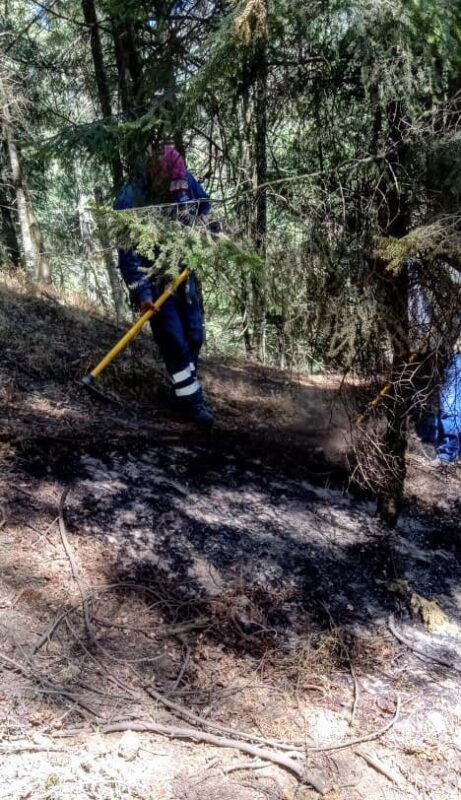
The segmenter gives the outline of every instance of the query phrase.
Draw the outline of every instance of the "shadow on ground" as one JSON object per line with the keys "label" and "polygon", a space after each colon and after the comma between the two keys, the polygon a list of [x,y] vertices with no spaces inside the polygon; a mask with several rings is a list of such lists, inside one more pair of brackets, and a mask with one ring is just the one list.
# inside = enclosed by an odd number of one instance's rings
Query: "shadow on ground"
{"label": "shadow on ground", "polygon": [[[166,386],[147,337],[137,342],[130,356],[126,353],[105,378],[104,388],[117,397],[115,405],[87,397],[76,382],[114,340],[115,328],[76,309],[62,308],[60,304],[7,291],[0,294],[0,335],[2,488],[5,521],[20,531],[24,559],[34,531],[41,536],[55,518],[63,488],[70,488],[66,516],[70,539],[91,597],[93,619],[102,661],[117,666],[119,680],[127,664],[137,663],[160,683],[173,682],[181,667],[184,649],[193,653],[180,680],[197,692],[221,671],[224,656],[242,668],[278,677],[293,690],[306,670],[316,676],[334,669],[349,670],[351,663],[374,666],[393,659],[397,645],[387,629],[389,613],[409,613],[413,592],[435,599],[450,618],[459,618],[460,553],[453,508],[436,517],[410,509],[393,535],[383,528],[365,497],[346,494],[350,476],[347,467],[348,419],[338,399],[338,384],[333,378],[298,381],[287,375],[233,362],[208,362],[204,369],[205,382],[221,417],[213,435],[199,433],[170,419]],[[94,653],[81,619],[81,601],[69,577],[69,567],[54,528],[51,548],[46,535],[25,568],[14,571],[15,535],[11,537],[10,565],[3,572],[3,589],[13,596],[32,586],[35,592],[18,607],[28,618],[37,637],[59,610],[67,611],[70,628],[60,628],[49,648],[61,670],[70,665],[69,685],[86,675],[88,653]],[[46,582],[56,582],[54,591],[45,590]]]}

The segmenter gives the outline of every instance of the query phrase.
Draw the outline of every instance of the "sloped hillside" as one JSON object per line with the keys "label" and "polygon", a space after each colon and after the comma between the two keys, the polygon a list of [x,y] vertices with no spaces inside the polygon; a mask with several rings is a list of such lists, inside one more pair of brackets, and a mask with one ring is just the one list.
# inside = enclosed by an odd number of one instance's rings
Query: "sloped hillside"
{"label": "sloped hillside", "polygon": [[88,395],[78,381],[122,332],[92,309],[64,304],[58,297],[32,294],[13,282],[0,286],[0,605],[0,691],[2,798],[142,798],[246,800],[308,798],[324,793],[343,800],[406,797],[454,800],[460,796],[461,698],[459,475],[432,474],[419,454],[409,456],[408,507],[392,537],[375,517],[372,502],[347,493],[348,424],[335,379],[296,377],[231,361],[205,360],[204,380],[220,419],[212,435],[198,432],[172,418],[167,384],[147,334],[109,369],[100,386],[110,399]]}

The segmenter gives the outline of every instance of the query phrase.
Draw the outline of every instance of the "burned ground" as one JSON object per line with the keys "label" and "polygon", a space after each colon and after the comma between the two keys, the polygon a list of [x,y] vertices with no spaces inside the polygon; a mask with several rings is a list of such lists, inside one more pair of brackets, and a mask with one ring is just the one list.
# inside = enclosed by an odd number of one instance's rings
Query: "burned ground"
{"label": "burned ground", "polygon": [[[461,700],[459,474],[433,474],[419,454],[410,454],[406,510],[392,534],[377,520],[370,498],[348,492],[348,417],[338,399],[338,380],[287,375],[235,362],[206,361],[203,377],[221,418],[213,435],[194,432],[170,417],[165,380],[146,336],[106,374],[103,387],[116,404],[85,395],[77,380],[117,337],[116,327],[79,308],[62,308],[58,298],[30,297],[11,284],[0,293],[1,383],[0,437],[2,497],[0,586],[2,610],[1,644],[2,797],[232,799],[315,797],[315,791],[287,770],[231,749],[131,730],[141,721],[229,736],[283,753],[316,774],[341,799],[408,797],[453,800],[460,796]],[[110,723],[120,732],[105,733]]]}

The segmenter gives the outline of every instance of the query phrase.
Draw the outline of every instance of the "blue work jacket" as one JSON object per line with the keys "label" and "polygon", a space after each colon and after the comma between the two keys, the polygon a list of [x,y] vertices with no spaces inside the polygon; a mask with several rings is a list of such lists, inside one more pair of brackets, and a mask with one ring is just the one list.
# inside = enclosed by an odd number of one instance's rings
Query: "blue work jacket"
{"label": "blue work jacket", "polygon": [[[146,272],[152,269],[152,261],[137,253],[134,248],[126,250],[119,250],[119,265],[124,281],[128,286],[133,299],[139,306],[144,300],[153,300],[153,289],[149,278]],[[188,189],[181,194],[178,199],[178,206],[188,203],[179,217],[184,224],[191,224],[198,217],[203,217],[211,213],[211,205],[208,194],[191,173],[187,171],[187,179]],[[138,179],[124,185],[114,204],[115,210],[124,210],[132,208],[141,208],[151,205],[149,189],[146,174]],[[219,223],[212,220],[208,226],[211,233],[219,233]],[[194,199],[197,203],[191,203]]]}

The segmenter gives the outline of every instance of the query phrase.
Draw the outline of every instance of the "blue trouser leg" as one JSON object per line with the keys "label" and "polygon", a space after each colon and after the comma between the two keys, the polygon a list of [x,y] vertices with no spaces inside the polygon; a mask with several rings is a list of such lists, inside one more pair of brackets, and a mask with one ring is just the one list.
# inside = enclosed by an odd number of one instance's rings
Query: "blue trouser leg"
{"label": "blue trouser leg", "polygon": [[169,298],[159,311],[151,320],[151,327],[158,346],[173,384],[176,397],[180,400],[196,402],[201,396],[201,388],[196,376],[196,365],[200,348],[198,328],[195,337],[191,335],[191,329],[189,323],[190,315],[187,310],[187,298],[185,289],[182,285],[173,296]]}
{"label": "blue trouser leg", "polygon": [[185,286],[180,288],[182,289],[179,306],[185,332],[192,358],[192,362],[197,370],[198,360],[204,337],[202,313],[200,306],[200,298],[196,279],[193,273],[189,278]]}
{"label": "blue trouser leg", "polygon": [[457,354],[450,362],[445,371],[439,393],[439,407],[437,452],[440,459],[448,461],[454,461],[460,456],[461,417],[461,354]]}

